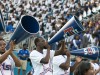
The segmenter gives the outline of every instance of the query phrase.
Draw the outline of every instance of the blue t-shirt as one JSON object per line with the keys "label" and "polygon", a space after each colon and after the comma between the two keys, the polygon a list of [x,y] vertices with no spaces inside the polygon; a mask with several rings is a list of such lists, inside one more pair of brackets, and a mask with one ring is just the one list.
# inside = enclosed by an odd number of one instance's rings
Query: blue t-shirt
{"label": "blue t-shirt", "polygon": [[14,30],[14,29],[12,25],[11,24],[6,27],[6,32],[10,32],[8,31],[13,32]]}
{"label": "blue t-shirt", "polygon": [[[23,50],[23,49],[19,51],[18,55],[20,55],[25,56],[25,55],[29,56],[29,51],[27,50]],[[19,56],[21,60],[27,60],[29,58],[27,57],[23,57]]]}

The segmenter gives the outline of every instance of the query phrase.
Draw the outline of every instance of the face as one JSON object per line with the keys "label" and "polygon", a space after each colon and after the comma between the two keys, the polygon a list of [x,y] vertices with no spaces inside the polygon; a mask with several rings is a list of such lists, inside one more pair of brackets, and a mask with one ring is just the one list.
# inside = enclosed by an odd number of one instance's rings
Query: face
{"label": "face", "polygon": [[39,38],[39,42],[37,42],[37,45],[42,48],[44,48],[45,44],[45,40],[43,38]]}
{"label": "face", "polygon": [[0,50],[1,52],[5,52],[5,48],[6,44],[5,41],[1,40],[0,43]]}
{"label": "face", "polygon": [[84,74],[87,75],[96,75],[94,73],[94,69],[92,65],[91,65],[90,69]]}
{"label": "face", "polygon": [[27,45],[24,45],[23,48],[26,49],[27,49]]}
{"label": "face", "polygon": [[80,39],[79,38],[78,34],[76,37],[76,40]]}

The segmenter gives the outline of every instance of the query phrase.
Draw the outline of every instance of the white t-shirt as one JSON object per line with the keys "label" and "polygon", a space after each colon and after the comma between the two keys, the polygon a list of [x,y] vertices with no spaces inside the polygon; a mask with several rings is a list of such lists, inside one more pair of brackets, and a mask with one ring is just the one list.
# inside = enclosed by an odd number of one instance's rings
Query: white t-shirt
{"label": "white t-shirt", "polygon": [[[92,65],[94,69],[94,70],[98,70],[100,68],[98,64],[96,63],[92,63]],[[96,74],[96,75],[100,75],[100,72]]]}
{"label": "white t-shirt", "polygon": [[44,49],[43,52],[43,54],[37,51],[38,50],[34,50],[30,53],[30,57],[32,64],[32,65],[34,69],[34,74],[32,75],[52,75],[52,63],[53,57],[55,53],[55,51],[51,50],[50,51],[50,59],[48,64],[44,64],[40,63],[41,59],[45,57],[47,52],[48,51]]}
{"label": "white t-shirt", "polygon": [[0,65],[0,75],[14,75],[14,71],[15,63],[11,56],[8,56],[6,60],[1,64]]}
{"label": "white t-shirt", "polygon": [[64,70],[59,67],[62,63],[66,62],[67,56],[58,55],[58,56],[53,57],[53,75],[70,75],[70,67],[68,70]]}
{"label": "white t-shirt", "polygon": [[89,41],[90,43],[91,41],[91,46],[96,46],[97,45],[96,42],[97,38],[95,37],[94,39],[91,34]]}

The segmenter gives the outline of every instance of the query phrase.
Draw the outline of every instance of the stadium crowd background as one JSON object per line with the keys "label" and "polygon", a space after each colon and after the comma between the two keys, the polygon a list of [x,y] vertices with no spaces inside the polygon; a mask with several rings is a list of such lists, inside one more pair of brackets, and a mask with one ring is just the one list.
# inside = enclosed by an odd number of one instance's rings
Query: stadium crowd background
{"label": "stadium crowd background", "polygon": [[[70,18],[74,15],[77,16],[82,23],[85,28],[85,33],[81,33],[78,35],[74,35],[70,37],[67,38],[68,45],[69,45],[68,47],[72,49],[76,49],[86,47],[89,45],[88,44],[97,45],[95,46],[99,45],[99,41],[98,40],[96,36],[93,39],[91,35],[95,32],[99,32],[100,26],[100,14],[99,16],[100,10],[100,1],[98,0],[40,0],[42,1],[36,0],[26,0],[28,1],[22,0],[1,0],[0,2],[0,6],[2,14],[3,14],[4,20],[6,27],[6,32],[13,32],[16,28],[18,24],[18,22],[21,18],[21,16],[27,14],[32,16],[36,18],[39,23],[40,27],[40,32],[39,30],[40,35],[47,39],[47,40],[55,34],[61,27],[65,25]],[[91,43],[87,43],[87,45],[85,46],[81,46],[85,44],[86,44],[87,41],[82,41],[83,38],[84,40],[83,36],[87,36],[86,37],[91,40],[88,41]],[[53,49],[57,48],[55,47],[56,43],[53,48]],[[76,40],[77,40],[77,42],[73,41]],[[78,36],[78,38],[75,37]],[[95,41],[97,42],[93,42]]]}
{"label": "stadium crowd background", "polygon": [[[75,35],[73,35],[67,38],[65,38],[66,40],[66,44],[69,50],[74,50],[87,47],[94,46],[100,46],[100,0],[0,0],[0,7],[2,14],[4,18],[4,22],[6,26],[6,30],[7,34],[5,34],[5,35],[13,33],[17,26],[19,21],[23,15],[30,15],[36,18],[39,23],[40,27],[40,32],[39,30],[40,35],[44,37],[47,41],[48,40],[59,30],[70,20],[73,15],[77,17],[85,28],[85,31]],[[31,51],[31,50],[35,48],[34,44],[33,43],[34,36],[33,36],[29,38],[32,38],[25,41],[26,42],[31,46],[29,50]],[[57,49],[57,44],[59,43],[53,43],[51,46],[52,49],[55,50]],[[19,48],[23,48],[21,47],[19,46]]]}

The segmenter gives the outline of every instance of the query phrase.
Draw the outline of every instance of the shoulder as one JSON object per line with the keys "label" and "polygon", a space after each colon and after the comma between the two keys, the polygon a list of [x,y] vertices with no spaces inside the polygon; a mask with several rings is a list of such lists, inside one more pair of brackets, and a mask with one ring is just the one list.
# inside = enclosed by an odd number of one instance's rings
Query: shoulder
{"label": "shoulder", "polygon": [[29,50],[25,50],[28,52],[29,52]]}
{"label": "shoulder", "polygon": [[[57,55],[59,56],[54,56],[53,59],[53,65],[58,65],[59,66],[66,61],[66,57],[65,59],[62,55]],[[58,61],[59,61],[59,62],[58,63]]]}
{"label": "shoulder", "polygon": [[39,51],[36,50],[34,50],[30,53],[35,53]]}
{"label": "shoulder", "polygon": [[[55,51],[56,50],[50,50],[50,55],[53,55],[54,57]],[[45,55],[47,53],[47,49],[44,49],[43,52]]]}
{"label": "shoulder", "polygon": [[40,53],[36,50],[33,50],[30,54],[30,56],[36,55]]}
{"label": "shoulder", "polygon": [[22,50],[22,49],[18,51],[20,52],[24,50]]}
{"label": "shoulder", "polygon": [[[47,52],[47,49],[44,49],[43,52]],[[50,52],[55,52],[55,50],[50,50]]]}
{"label": "shoulder", "polygon": [[67,56],[57,55],[59,56],[54,56],[53,58],[54,60],[57,59],[60,61],[60,59],[64,59],[68,57]]}
{"label": "shoulder", "polygon": [[55,52],[55,50],[50,50],[50,52]]}
{"label": "shoulder", "polygon": [[57,55],[59,56],[54,56],[53,58],[53,62],[55,62],[59,61],[60,62],[63,58],[63,56],[61,55]]}
{"label": "shoulder", "polygon": [[30,52],[27,50],[25,50],[25,52]]}

